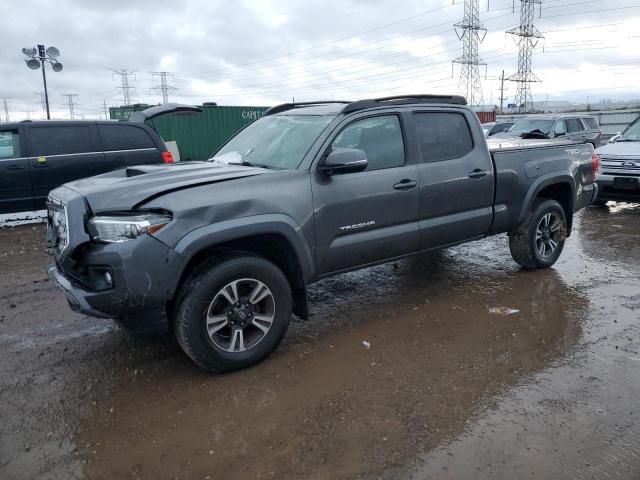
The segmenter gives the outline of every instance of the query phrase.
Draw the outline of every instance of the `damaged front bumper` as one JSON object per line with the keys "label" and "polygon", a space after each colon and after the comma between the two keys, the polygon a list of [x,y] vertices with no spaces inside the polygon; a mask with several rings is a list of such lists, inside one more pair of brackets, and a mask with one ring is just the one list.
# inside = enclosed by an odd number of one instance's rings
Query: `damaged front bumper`
{"label": "damaged front bumper", "polygon": [[49,278],[56,283],[59,287],[65,291],[70,308],[74,311],[87,315],[102,318],[110,318],[113,316],[99,311],[90,305],[87,298],[92,294],[73,285],[70,280],[65,277],[59,269],[57,265],[53,264],[48,269]]}
{"label": "damaged front bumper", "polygon": [[[65,291],[69,304],[73,310],[88,315],[103,318],[124,318],[163,312],[168,301],[172,296],[175,280],[180,273],[181,257],[172,249],[152,236],[146,235],[135,240],[120,243],[104,244],[85,243],[72,255],[67,256],[62,263],[58,260],[48,268],[49,277]],[[109,282],[103,280],[107,271],[109,276]]]}

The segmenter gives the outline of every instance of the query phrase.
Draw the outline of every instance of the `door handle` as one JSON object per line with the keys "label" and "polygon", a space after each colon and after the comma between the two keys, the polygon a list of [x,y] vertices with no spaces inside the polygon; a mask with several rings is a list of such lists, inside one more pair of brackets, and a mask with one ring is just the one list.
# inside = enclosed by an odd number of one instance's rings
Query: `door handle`
{"label": "door handle", "polygon": [[13,164],[6,167],[7,170],[21,170],[25,168],[24,165],[17,164]]}
{"label": "door handle", "polygon": [[467,175],[470,178],[477,179],[485,176],[489,173],[485,170],[477,169],[475,169]]}
{"label": "door handle", "polygon": [[411,189],[416,187],[418,183],[414,180],[408,179],[404,179],[399,182],[393,185],[394,190],[400,190],[402,191]]}

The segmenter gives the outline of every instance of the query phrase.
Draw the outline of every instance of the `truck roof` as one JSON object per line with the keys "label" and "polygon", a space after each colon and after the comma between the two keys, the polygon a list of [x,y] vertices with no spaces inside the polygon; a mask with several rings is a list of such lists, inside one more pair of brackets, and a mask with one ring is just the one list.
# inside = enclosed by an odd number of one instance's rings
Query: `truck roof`
{"label": "truck roof", "polygon": [[451,95],[411,94],[353,101],[344,101],[334,100],[294,103],[287,103],[271,107],[262,116],[266,116],[280,114],[291,114],[312,115],[336,115],[340,113],[346,114],[358,111],[395,105],[445,104],[466,105],[466,100],[463,96]]}
{"label": "truck roof", "polygon": [[117,120],[83,120],[57,119],[55,120],[23,120],[18,122],[0,123],[0,128],[18,128],[19,125],[24,124],[35,126],[70,126],[77,125],[100,124],[109,124],[124,123]]}

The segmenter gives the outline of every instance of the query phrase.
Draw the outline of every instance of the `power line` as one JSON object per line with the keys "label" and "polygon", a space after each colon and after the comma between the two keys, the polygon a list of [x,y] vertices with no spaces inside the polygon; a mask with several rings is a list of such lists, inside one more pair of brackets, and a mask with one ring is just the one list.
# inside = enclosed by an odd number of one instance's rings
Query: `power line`
{"label": "power line", "polygon": [[[269,70],[289,68],[298,64],[307,69],[310,65],[327,63],[326,57],[338,56],[337,60],[343,60],[348,57],[357,56],[370,52],[375,52],[388,45],[390,40],[421,34],[428,31],[432,35],[450,32],[450,21],[434,24],[414,30],[391,35],[369,42],[325,53],[315,54],[311,57],[305,57],[288,62],[280,66],[269,65]],[[340,42],[344,39],[359,36],[359,34],[346,37],[330,42],[274,57],[263,58],[247,64],[237,65],[232,68],[239,69],[248,65],[252,65],[291,55],[308,50]],[[230,74],[221,68],[212,72],[228,81],[243,78],[248,75],[255,76],[255,69],[249,69]],[[488,18],[484,22],[490,22],[513,14],[512,7],[496,9],[491,11],[509,10],[508,12]],[[177,74],[178,77],[193,78],[207,76],[211,71],[197,74]],[[566,7],[565,4],[547,6],[545,10]],[[406,55],[406,51],[386,56],[387,57]],[[603,0],[585,0],[582,4],[598,2]],[[565,0],[546,0],[545,5],[552,3]],[[444,30],[433,31],[433,28],[447,26]],[[382,29],[385,26],[381,26],[366,32]],[[371,60],[384,58],[378,56]],[[331,69],[332,72],[343,69]],[[442,7],[433,11],[441,10],[446,7]],[[458,42],[454,40],[445,44]],[[349,51],[354,53],[344,54]],[[283,83],[279,78],[278,83]]]}
{"label": "power line", "polygon": [[[424,73],[434,71],[434,66],[438,68],[443,68],[451,63],[447,61],[442,62],[434,62],[403,70],[402,72],[395,71],[384,74],[373,73],[369,76],[359,77],[344,81],[331,80],[330,84],[350,88],[369,87],[373,84],[383,82],[388,83],[389,81],[400,80],[411,78]],[[279,94],[289,97],[294,90],[297,94],[304,91],[317,92],[320,84],[310,85],[302,88],[289,87],[258,91],[251,91],[250,94],[260,94],[264,95],[275,94]],[[490,60],[494,60],[503,59],[504,61],[518,58],[512,53],[502,53],[484,58]],[[546,52],[550,54],[572,51],[589,51],[593,48],[555,50]],[[205,97],[211,94],[207,93],[201,94],[183,94],[182,97]],[[220,97],[238,96],[238,92],[228,94],[215,94]],[[505,50],[501,48],[487,52],[502,52]],[[450,74],[448,78],[436,80],[438,81],[447,80],[451,81]],[[430,80],[428,85],[432,86],[434,82]],[[613,46],[608,48],[617,48]]]}
{"label": "power line", "polygon": [[160,93],[162,97],[162,103],[164,104],[168,103],[169,93],[174,93],[178,91],[177,88],[169,84],[169,81],[173,82],[175,78],[174,73],[170,72],[160,71],[162,72],[151,72],[154,78],[158,77],[160,80],[160,85],[151,88],[150,92]]}
{"label": "power line", "polygon": [[461,65],[461,70],[459,82],[459,91],[464,94],[468,102],[472,106],[479,106],[484,104],[479,71],[479,66],[484,65],[486,70],[486,63],[479,57],[479,45],[484,39],[488,31],[480,21],[479,14],[479,0],[464,0],[464,15],[462,20],[454,25],[454,29],[459,40],[462,40],[463,46],[463,51],[462,56],[452,61]]}
{"label": "power line", "polygon": [[[370,33],[411,20],[427,15],[438,12],[451,6],[448,4],[437,8],[400,19],[396,21],[363,31],[320,44],[310,46],[302,49],[273,56],[261,58],[248,63],[242,64],[237,66],[238,68],[255,65],[259,63],[268,62],[281,58],[288,57],[300,53],[335,44],[352,38],[356,38],[368,33]],[[211,71],[198,73],[187,75],[191,77],[205,76],[211,73],[219,73],[219,71]]]}
{"label": "power line", "polygon": [[130,84],[129,79],[136,80],[135,71],[130,71],[123,69],[111,69],[114,75],[120,76],[121,86],[116,88],[121,92],[123,100],[123,106],[131,105],[131,94],[135,92],[136,88]]}
{"label": "power line", "polygon": [[[317,88],[318,82],[335,84],[343,82],[342,78],[338,80],[332,77],[336,72],[347,71],[349,76],[361,72],[371,73],[373,62],[395,57],[404,57],[399,61],[391,63],[387,61],[380,65],[372,68],[387,69],[391,66],[409,62],[415,64],[418,59],[414,56],[406,59],[408,52],[401,52],[375,57],[366,61],[345,67],[326,69],[313,74],[303,73],[304,80],[297,81],[298,86],[288,86],[288,92],[305,84]],[[396,37],[404,37],[428,30],[435,26],[448,25],[448,22],[397,35],[389,36],[379,40],[354,47],[350,47],[341,51],[351,50],[380,43]],[[265,90],[283,85],[281,77],[277,82],[253,82],[248,84],[240,85],[239,88],[259,88]],[[313,57],[309,62],[302,58],[282,67],[283,68],[299,62],[304,62],[305,68],[313,64],[322,64],[326,62],[318,57],[336,55],[335,51]],[[246,76],[244,72],[234,75],[224,75],[225,80],[228,81]],[[340,60],[350,56],[359,55],[365,52],[361,50],[348,55],[341,54]],[[512,14],[508,13],[492,17],[487,21],[492,21]],[[450,50],[441,50],[439,51],[430,51],[429,54],[446,53]],[[560,8],[566,5],[554,5],[545,9]],[[440,45],[443,46],[458,42],[454,40]],[[363,69],[354,71],[353,68],[362,65]],[[602,0],[588,0],[584,3],[596,2]],[[299,75],[287,75],[289,80]],[[449,31],[448,27],[446,30],[434,32],[434,34]],[[379,50],[379,46],[365,51]],[[556,0],[549,0],[546,4]],[[562,15],[575,15],[571,13]],[[501,29],[510,27],[497,27]],[[188,94],[180,96],[191,96]]]}
{"label": "power line", "polygon": [[542,0],[521,0],[520,13],[520,26],[505,32],[519,38],[517,42],[519,50],[518,59],[518,71],[507,79],[510,81],[517,82],[517,87],[515,97],[515,103],[518,107],[519,112],[525,113],[533,108],[530,83],[540,81],[536,75],[532,72],[532,55],[533,51],[540,39],[545,38],[542,34],[533,24],[535,8],[537,4],[542,5]]}
{"label": "power line", "polygon": [[68,94],[63,94],[62,96],[67,98],[67,102],[62,105],[65,106],[69,108],[69,111],[70,119],[75,119],[75,107],[79,105],[75,100],[76,99],[77,99],[79,95],[78,94],[74,94],[66,93]]}

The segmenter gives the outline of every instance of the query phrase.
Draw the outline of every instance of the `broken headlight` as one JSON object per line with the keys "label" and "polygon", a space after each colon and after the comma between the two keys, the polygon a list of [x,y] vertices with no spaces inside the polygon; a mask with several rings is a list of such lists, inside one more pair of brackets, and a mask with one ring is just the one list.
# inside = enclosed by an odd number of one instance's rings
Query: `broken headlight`
{"label": "broken headlight", "polygon": [[96,216],[89,220],[88,227],[91,238],[95,241],[111,243],[122,242],[134,239],[145,234],[154,234],[168,224],[172,219],[170,215],[155,213],[144,213],[146,214],[126,215]]}

